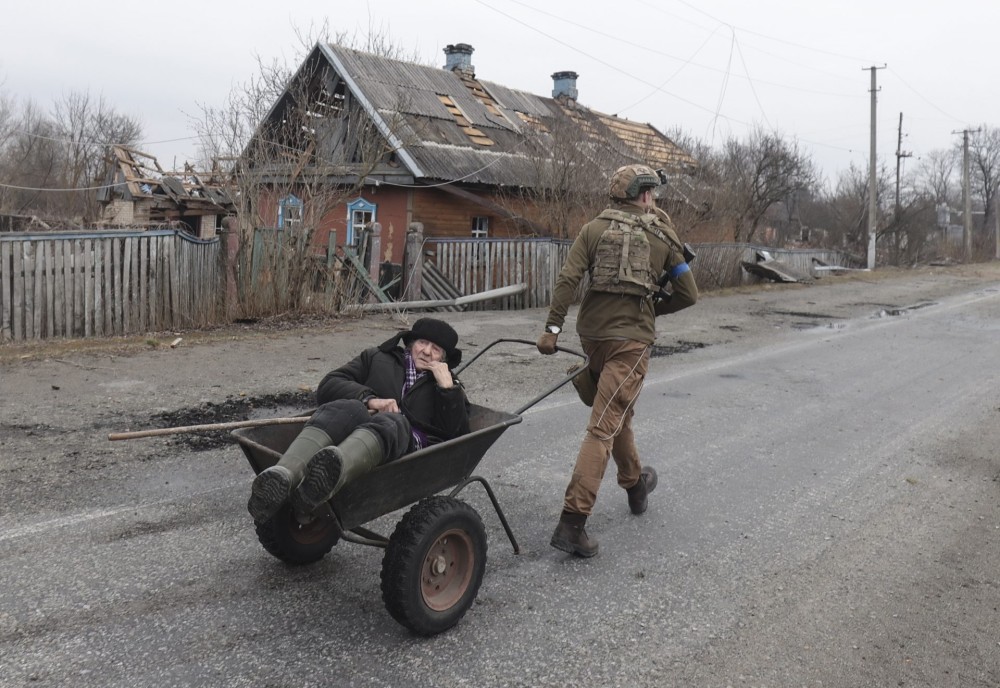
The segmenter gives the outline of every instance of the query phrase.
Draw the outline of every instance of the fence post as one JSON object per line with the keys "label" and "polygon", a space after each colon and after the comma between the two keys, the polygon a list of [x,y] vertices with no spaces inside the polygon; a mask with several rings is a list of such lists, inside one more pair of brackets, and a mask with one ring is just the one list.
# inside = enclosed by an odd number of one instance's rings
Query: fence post
{"label": "fence post", "polygon": [[379,285],[379,267],[381,252],[381,223],[375,222],[370,225],[370,251],[368,255],[369,269],[369,278],[373,284]]}
{"label": "fence post", "polygon": [[416,301],[421,299],[422,285],[423,243],[423,223],[415,222],[410,224],[406,235],[404,279],[403,301]]}

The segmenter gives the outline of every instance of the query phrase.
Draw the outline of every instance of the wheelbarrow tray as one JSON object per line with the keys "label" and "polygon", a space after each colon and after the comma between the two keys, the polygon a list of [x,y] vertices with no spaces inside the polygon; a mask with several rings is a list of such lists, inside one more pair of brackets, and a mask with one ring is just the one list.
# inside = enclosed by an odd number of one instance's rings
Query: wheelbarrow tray
{"label": "wheelbarrow tray", "polygon": [[[490,447],[508,427],[521,422],[522,416],[471,404],[470,409],[470,433],[406,455],[376,468],[344,486],[329,502],[342,530],[351,530],[377,518],[459,484],[469,478]],[[232,433],[256,473],[276,464],[283,453],[306,424],[267,425],[236,430]]]}

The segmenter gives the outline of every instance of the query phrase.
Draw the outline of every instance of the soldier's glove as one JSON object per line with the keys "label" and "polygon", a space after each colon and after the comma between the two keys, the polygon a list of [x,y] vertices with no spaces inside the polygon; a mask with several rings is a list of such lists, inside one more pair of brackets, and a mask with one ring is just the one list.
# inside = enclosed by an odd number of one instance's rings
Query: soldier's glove
{"label": "soldier's glove", "polygon": [[544,332],[538,339],[536,345],[539,352],[545,355],[553,355],[556,351],[556,345],[558,337],[558,333]]}

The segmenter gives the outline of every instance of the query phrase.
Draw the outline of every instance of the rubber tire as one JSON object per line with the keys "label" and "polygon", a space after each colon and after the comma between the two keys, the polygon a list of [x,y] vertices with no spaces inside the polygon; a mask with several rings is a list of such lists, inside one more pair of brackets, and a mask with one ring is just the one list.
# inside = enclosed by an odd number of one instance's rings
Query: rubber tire
{"label": "rubber tire", "polygon": [[317,517],[307,522],[302,522],[290,504],[286,504],[268,521],[255,524],[258,540],[267,552],[288,564],[297,565],[311,564],[323,558],[340,539],[331,517]]}
{"label": "rubber tire", "polygon": [[[468,504],[452,497],[434,496],[422,500],[412,507],[398,524],[390,538],[382,563],[381,588],[386,609],[395,620],[416,634],[428,636],[447,630],[459,622],[476,598],[485,570],[487,549],[486,532],[479,514]],[[429,555],[433,547],[440,553],[433,561],[448,561],[448,571],[435,579],[429,567],[434,565]],[[445,584],[444,589],[430,597],[424,592],[436,582]]]}

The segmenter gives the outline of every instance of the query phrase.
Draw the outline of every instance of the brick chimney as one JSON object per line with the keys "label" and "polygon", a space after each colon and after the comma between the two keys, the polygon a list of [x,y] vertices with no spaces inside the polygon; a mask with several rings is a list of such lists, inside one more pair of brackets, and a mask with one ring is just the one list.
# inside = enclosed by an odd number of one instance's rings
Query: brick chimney
{"label": "brick chimney", "polygon": [[573,71],[562,71],[551,74],[554,84],[552,94],[553,99],[557,99],[564,97],[574,101],[577,100],[578,93],[576,82],[579,75]]}
{"label": "brick chimney", "polygon": [[471,77],[475,76],[474,66],[471,63],[471,56],[475,49],[471,45],[464,43],[457,44],[449,44],[444,50],[446,57],[446,62],[444,69],[451,71],[457,71]]}

